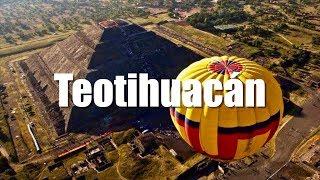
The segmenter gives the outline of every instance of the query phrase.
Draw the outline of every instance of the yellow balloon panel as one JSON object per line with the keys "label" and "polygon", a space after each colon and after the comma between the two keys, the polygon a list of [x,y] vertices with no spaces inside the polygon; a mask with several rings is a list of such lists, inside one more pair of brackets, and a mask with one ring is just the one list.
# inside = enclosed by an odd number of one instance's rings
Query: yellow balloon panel
{"label": "yellow balloon panel", "polygon": [[[202,108],[186,108],[184,107],[171,109],[171,117],[175,126],[184,140],[197,151],[216,159],[229,160],[238,159],[252,154],[259,150],[262,146],[272,138],[276,131],[283,113],[283,107],[282,94],[280,86],[273,76],[271,72],[254,62],[243,58],[223,56],[224,57],[214,57],[205,59],[192,64],[181,72],[177,78],[182,81],[190,79],[196,79],[202,82],[208,79],[217,79],[222,83],[228,80],[233,72],[238,72],[239,74],[236,78],[240,79],[244,84],[249,79],[264,79],[266,87],[266,107],[262,108],[229,108],[224,105],[214,108],[210,108],[206,106]],[[244,95],[246,90],[244,85]],[[212,92],[222,94],[224,93]]]}

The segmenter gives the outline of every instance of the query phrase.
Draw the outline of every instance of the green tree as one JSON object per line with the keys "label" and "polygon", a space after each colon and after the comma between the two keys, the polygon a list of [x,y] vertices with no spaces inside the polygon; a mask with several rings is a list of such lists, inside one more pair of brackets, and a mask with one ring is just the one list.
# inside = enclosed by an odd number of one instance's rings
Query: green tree
{"label": "green tree", "polygon": [[210,6],[212,1],[210,0],[200,0],[199,4],[201,7],[205,7]]}
{"label": "green tree", "polygon": [[287,24],[283,23],[279,23],[281,24],[278,24],[274,27],[274,31],[278,32],[282,32],[288,29],[289,28]]}
{"label": "green tree", "polygon": [[56,28],[55,25],[54,25],[50,23],[50,24],[47,25],[48,30],[53,33],[56,32]]}
{"label": "green tree", "polygon": [[10,44],[15,44],[16,42],[16,41],[11,35],[8,35],[4,36],[6,42]]}
{"label": "green tree", "polygon": [[22,41],[26,41],[32,38],[33,36],[34,35],[30,33],[20,32],[19,31],[18,35]]}

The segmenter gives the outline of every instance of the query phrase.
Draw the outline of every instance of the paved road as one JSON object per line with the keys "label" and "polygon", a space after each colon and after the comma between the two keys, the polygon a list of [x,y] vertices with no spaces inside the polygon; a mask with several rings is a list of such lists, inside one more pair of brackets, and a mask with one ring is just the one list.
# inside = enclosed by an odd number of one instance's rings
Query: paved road
{"label": "paved road", "polygon": [[276,141],[276,152],[274,156],[268,160],[262,162],[258,162],[248,169],[233,176],[228,178],[233,179],[267,179],[269,178],[274,179],[278,179],[277,174],[290,160],[293,152],[299,144],[309,136],[313,130],[315,130],[319,127],[320,123],[320,116],[319,118],[320,110],[320,101],[315,95],[310,101],[303,106],[302,116],[295,117],[286,124],[280,131],[277,136]]}

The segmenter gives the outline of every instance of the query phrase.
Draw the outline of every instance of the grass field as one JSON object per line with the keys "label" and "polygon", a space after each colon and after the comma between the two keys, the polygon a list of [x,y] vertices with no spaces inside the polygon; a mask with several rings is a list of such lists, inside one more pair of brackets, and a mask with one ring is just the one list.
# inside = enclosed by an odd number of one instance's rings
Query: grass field
{"label": "grass field", "polygon": [[121,178],[117,172],[117,168],[115,164],[114,166],[113,166],[102,172],[97,175],[98,179],[103,179],[107,177],[111,177],[115,179],[121,179]]}
{"label": "grass field", "polygon": [[307,44],[311,45],[312,41],[312,35],[304,33],[298,30],[288,30],[286,34],[281,34],[285,37],[291,42],[296,45],[303,45],[301,44],[307,45]]}
{"label": "grass field", "polygon": [[130,146],[126,144],[119,146],[119,153],[118,170],[122,176],[128,179],[139,179],[152,178],[159,179],[163,178],[176,176],[183,171],[183,167],[164,147],[160,146],[158,150],[156,150],[156,155],[146,157],[142,159],[132,152]]}
{"label": "grass field", "polygon": [[64,160],[63,164],[64,162],[65,167],[70,167],[74,164],[76,164],[80,161],[85,161],[86,157],[85,153],[83,152],[80,153],[69,158],[65,160]]}
{"label": "grass field", "polygon": [[1,105],[0,106],[0,129],[3,137],[0,140],[0,145],[3,146],[9,155],[11,159],[15,160],[17,157],[14,146],[11,135],[10,134],[10,130],[7,122],[4,116],[5,116],[5,112]]}
{"label": "grass field", "polygon": [[303,27],[290,24],[289,26],[290,28],[299,32],[303,32],[304,34],[315,35],[320,35],[320,32],[318,31],[313,30],[309,29]]}
{"label": "grass field", "polygon": [[[57,136],[54,131],[48,124],[46,124],[40,115],[40,111],[36,106],[34,103],[32,98],[30,97],[31,95],[29,94],[27,85],[24,83],[24,79],[19,77],[23,76],[18,72],[18,68],[16,63],[14,66],[16,70],[15,77],[15,83],[19,90],[19,94],[24,97],[20,99],[19,103],[20,107],[23,107],[22,113],[27,120],[33,122],[35,125],[35,133],[39,143],[42,149],[42,151],[44,151],[51,147],[50,141],[51,143],[56,137]],[[31,108],[34,113],[33,117],[26,111],[24,110],[28,107],[32,107]],[[25,123],[22,125],[26,127]]]}
{"label": "grass field", "polygon": [[134,134],[135,130],[134,129],[130,129],[126,131],[116,132],[112,133],[111,138],[112,136],[112,138],[115,143],[115,144],[119,145],[127,143],[133,139],[134,138]]}
{"label": "grass field", "polygon": [[[10,131],[10,127],[5,117],[6,113],[5,109],[3,107],[1,102],[0,105],[0,124],[1,134],[2,132],[4,136],[7,136],[3,138],[5,139],[0,139],[0,145],[2,145],[5,149],[11,158],[11,160],[15,161],[17,160],[17,156],[14,145],[12,139]],[[0,74],[2,73],[3,69],[1,65],[4,63],[2,62],[0,62]],[[0,83],[2,80],[2,76],[0,76]],[[2,98],[1,96],[0,98]]]}
{"label": "grass field", "polygon": [[137,24],[142,25],[146,24],[151,23],[155,24],[166,20],[171,20],[171,19],[168,15],[167,13],[161,13],[163,14],[159,14],[154,16],[150,16],[143,18],[145,17],[136,17],[128,20],[130,21]]}
{"label": "grass field", "polygon": [[210,33],[205,32],[187,25],[188,26],[182,26],[175,23],[170,23],[172,22],[164,24],[164,26],[171,29],[176,32],[197,42],[201,42],[201,43],[206,45],[211,48],[219,49],[220,50],[225,51],[227,47],[231,42],[231,41],[218,36],[214,35]]}
{"label": "grass field", "polygon": [[23,43],[24,44],[14,46],[3,48],[0,49],[0,58],[3,57],[12,55],[28,51],[36,50],[37,49],[47,47],[57,42],[65,39],[75,32],[70,32],[63,34],[54,36],[41,39],[30,41]]}
{"label": "grass field", "polygon": [[3,82],[6,82],[6,91],[8,95],[7,99],[5,100],[9,103],[6,105],[12,109],[11,114],[13,114],[16,118],[15,122],[18,127],[12,127],[16,129],[18,133],[19,131],[19,135],[14,135],[20,137],[22,137],[17,139],[17,141],[21,141],[21,144],[24,144],[28,150],[24,152],[24,156],[28,154],[30,150],[34,152],[35,148],[32,139],[27,128],[25,116],[23,110],[22,110],[20,105],[21,101],[20,97],[21,89],[17,89],[16,84],[14,84],[18,81],[17,78],[13,78],[8,70],[4,64],[2,67],[5,70],[1,71],[1,75],[3,78]]}
{"label": "grass field", "polygon": [[63,166],[55,169],[51,172],[46,168],[40,173],[39,178],[40,179],[46,179],[44,178],[53,179],[62,179],[68,177],[68,173],[66,169]]}
{"label": "grass field", "polygon": [[157,30],[152,27],[147,27],[151,30],[155,32],[159,35],[163,37],[180,46],[183,46],[191,50],[204,57],[210,57],[210,55],[203,52],[191,46],[180,41],[169,36],[157,31]]}

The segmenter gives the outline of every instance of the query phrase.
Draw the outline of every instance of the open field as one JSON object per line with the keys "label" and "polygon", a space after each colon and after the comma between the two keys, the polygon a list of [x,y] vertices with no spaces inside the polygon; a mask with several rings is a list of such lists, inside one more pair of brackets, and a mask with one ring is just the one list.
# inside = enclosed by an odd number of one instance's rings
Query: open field
{"label": "open field", "polygon": [[[6,149],[10,155],[15,156],[11,149],[16,151],[19,159],[21,161],[35,154],[36,152],[34,144],[30,134],[27,128],[27,124],[31,123],[35,124],[34,128],[34,132],[42,151],[46,151],[52,147],[52,144],[56,136],[49,126],[44,122],[44,118],[36,105],[31,93],[30,93],[28,89],[23,75],[20,70],[15,62],[25,58],[24,54],[23,56],[12,59],[8,59],[4,58],[0,63],[0,81],[6,88],[5,92],[5,96],[2,112],[7,114],[7,118],[2,118],[1,122],[3,125],[4,132],[8,132],[8,137],[13,140],[13,147],[9,147],[9,140],[6,144]],[[5,127],[11,127],[10,128],[10,133],[8,128],[6,131]],[[7,126],[3,123],[8,123]],[[15,161],[19,160],[16,157]]]}
{"label": "open field", "polygon": [[9,47],[3,48],[0,49],[0,58],[3,57],[12,55],[25,52],[47,47],[59,41],[63,40],[68,37],[75,32],[69,32],[71,33],[67,33],[46,38],[25,42],[23,44]]}
{"label": "open field", "polygon": [[127,19],[132,22],[143,26],[144,25],[151,24],[155,24],[165,21],[170,21],[171,19],[168,15],[168,13],[164,12],[166,13],[162,13],[155,15],[150,15],[147,17],[138,17]]}
{"label": "open field", "polygon": [[161,145],[157,151],[157,155],[140,159],[131,151],[130,147],[126,145],[122,145],[119,149],[119,156],[118,169],[121,175],[122,176],[128,179],[136,178],[141,179],[149,177],[159,178],[160,177],[168,177],[176,175],[180,173],[182,167],[180,163],[166,150],[161,147]]}
{"label": "open field", "polygon": [[[186,27],[189,28],[184,30],[185,27],[179,25],[174,22],[167,22],[169,23],[164,23],[164,25],[148,25],[146,28],[150,30],[155,32],[161,36],[171,41],[180,46],[184,46],[187,48],[192,50],[198,54],[199,54],[205,57],[208,57],[216,55],[220,55],[225,54],[224,50],[226,47],[226,43],[224,42],[219,48],[217,47],[212,47],[212,43],[217,40],[221,42],[223,39],[216,36],[213,36],[208,33],[201,31],[190,26]],[[201,39],[201,34],[206,35],[208,39],[211,44],[202,43],[199,39],[200,37]],[[194,34],[193,38],[189,37]],[[169,24],[169,27],[167,27],[167,24]]]}
{"label": "open field", "polygon": [[54,129],[44,121],[44,116],[40,113],[41,111],[35,102],[31,93],[30,93],[25,80],[24,78],[24,74],[20,72],[20,70],[16,62],[12,64],[16,71],[15,77],[16,85],[18,86],[19,92],[21,96],[21,100],[19,104],[22,108],[24,112],[25,118],[30,122],[34,123],[35,127],[34,129],[35,131],[36,136],[42,148],[42,151],[45,151],[52,147],[53,141],[57,136],[54,132]]}
{"label": "open field", "polygon": [[[12,81],[12,79],[10,76],[10,72],[8,68],[6,67],[8,63],[3,63],[4,66],[1,66],[2,69],[1,74],[2,80],[0,82],[6,86],[6,91],[5,91],[8,97],[6,97],[5,101],[7,102],[5,106],[5,108],[10,117],[9,119],[8,117],[8,123],[10,127],[11,133],[15,147],[16,150],[19,158],[19,160],[25,158],[31,152],[29,148],[33,148],[32,140],[28,133],[26,124],[22,123],[24,122],[24,117],[23,112],[17,104],[20,100],[20,97],[14,84],[15,80]],[[27,141],[31,141],[32,142],[27,142]]]}
{"label": "open field", "polygon": [[48,177],[46,178],[53,179],[61,179],[69,176],[67,170],[62,166],[63,167],[56,168],[52,171],[51,172],[46,168],[44,168],[38,177],[40,178],[38,179],[42,179]]}
{"label": "open field", "polygon": [[220,51],[225,51],[227,50],[227,46],[231,44],[232,42],[231,40],[217,36],[212,34],[192,27],[193,26],[187,25],[182,26],[177,23],[172,22],[171,24],[171,22],[169,23],[164,24],[164,26],[176,32],[182,36],[185,36],[197,42],[202,42],[200,43],[204,44],[213,49],[222,50]]}
{"label": "open field", "polygon": [[8,123],[7,122],[5,109],[1,106],[0,107],[0,131],[1,135],[0,142],[0,148],[4,148],[3,149],[1,152],[5,157],[12,161],[17,161],[17,157],[16,152],[12,139],[10,132],[10,127]]}

